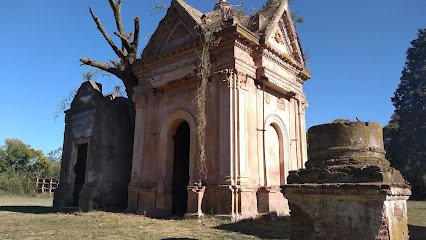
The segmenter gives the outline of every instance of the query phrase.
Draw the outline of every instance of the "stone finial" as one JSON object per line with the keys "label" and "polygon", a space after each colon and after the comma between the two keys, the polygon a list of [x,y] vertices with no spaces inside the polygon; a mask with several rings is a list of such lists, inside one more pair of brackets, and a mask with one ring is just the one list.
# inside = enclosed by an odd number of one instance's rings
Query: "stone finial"
{"label": "stone finial", "polygon": [[225,0],[219,0],[215,5],[213,10],[216,11],[222,9],[227,9],[231,8],[231,4],[229,3]]}

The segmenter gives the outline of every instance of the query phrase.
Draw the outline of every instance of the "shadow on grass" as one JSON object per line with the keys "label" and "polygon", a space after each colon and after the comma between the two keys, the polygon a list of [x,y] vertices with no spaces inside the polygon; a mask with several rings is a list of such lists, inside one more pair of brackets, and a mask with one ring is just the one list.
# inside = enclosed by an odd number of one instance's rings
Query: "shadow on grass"
{"label": "shadow on grass", "polygon": [[0,206],[0,211],[5,211],[21,213],[40,214],[45,214],[61,212],[66,213],[72,213],[78,211],[75,209],[66,209],[62,211],[59,211],[53,208],[54,207],[38,206]]}
{"label": "shadow on grass", "polygon": [[0,211],[6,211],[13,212],[26,213],[41,214],[54,213],[58,212],[51,207],[39,206],[0,206]]}
{"label": "shadow on grass", "polygon": [[424,240],[426,235],[426,227],[420,226],[410,225],[410,224],[408,225],[409,231],[409,235],[411,240]]}
{"label": "shadow on grass", "polygon": [[245,220],[240,221],[235,223],[225,224],[215,227],[217,229],[241,233],[246,235],[250,235],[255,236],[262,239],[289,239],[291,234],[290,221],[289,217],[279,217],[276,219],[275,219],[268,216],[260,218]]}

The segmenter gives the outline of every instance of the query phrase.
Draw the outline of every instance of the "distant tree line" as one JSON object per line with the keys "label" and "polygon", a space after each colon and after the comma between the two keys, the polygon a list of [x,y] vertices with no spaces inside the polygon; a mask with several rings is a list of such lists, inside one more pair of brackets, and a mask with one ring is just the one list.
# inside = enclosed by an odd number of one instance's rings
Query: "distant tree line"
{"label": "distant tree line", "polygon": [[33,192],[35,187],[35,178],[59,178],[62,151],[62,147],[48,153],[47,156],[40,150],[36,150],[27,144],[18,139],[6,139],[4,145],[0,145],[0,194],[4,193],[11,194],[28,194]]}

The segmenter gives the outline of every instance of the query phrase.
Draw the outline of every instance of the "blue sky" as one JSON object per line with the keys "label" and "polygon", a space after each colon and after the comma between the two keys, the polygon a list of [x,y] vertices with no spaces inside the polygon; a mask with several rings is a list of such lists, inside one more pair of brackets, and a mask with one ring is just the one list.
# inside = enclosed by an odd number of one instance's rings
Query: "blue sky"
{"label": "blue sky", "polygon": [[[307,111],[307,127],[331,121],[336,118],[344,118],[376,121],[386,125],[394,109],[390,99],[398,85],[400,76],[405,60],[405,53],[411,41],[416,38],[417,29],[426,27],[426,0],[296,0],[292,5],[292,10],[305,18],[305,23],[296,25],[303,49],[310,52],[311,56],[308,62],[308,68],[313,74],[304,86],[310,106]],[[70,1],[48,0],[41,1],[16,0],[3,2],[0,17],[0,82],[3,89],[0,95],[0,145],[8,138],[19,138],[33,147],[48,152],[62,146],[64,127],[64,113],[55,120],[53,116],[57,105],[61,100],[74,87],[78,87],[82,81],[82,72],[87,71],[78,61],[80,56],[91,57],[96,60],[105,61],[116,57],[97,29],[88,10],[89,4],[113,37],[114,19],[107,0],[76,0]],[[155,0],[124,0],[122,10],[123,22],[127,31],[133,31],[133,16],[141,16],[141,50],[143,49],[145,36],[153,33],[166,11],[150,16],[154,11]],[[186,2],[203,12],[211,11],[216,0],[187,0]],[[258,0],[245,0],[244,4],[249,14],[251,10],[250,5],[260,8],[264,1]],[[104,82],[104,94],[114,86],[108,82]],[[242,1],[230,0],[233,5]]]}

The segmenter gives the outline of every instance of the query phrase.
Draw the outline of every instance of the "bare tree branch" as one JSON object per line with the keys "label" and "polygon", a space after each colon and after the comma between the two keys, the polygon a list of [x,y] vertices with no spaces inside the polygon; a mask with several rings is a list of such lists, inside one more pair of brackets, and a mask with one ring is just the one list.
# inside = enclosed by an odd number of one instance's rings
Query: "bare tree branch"
{"label": "bare tree branch", "polygon": [[121,62],[128,64],[129,63],[129,59],[128,59],[123,51],[119,49],[118,52],[121,59]]}
{"label": "bare tree branch", "polygon": [[95,61],[90,58],[80,57],[80,62],[84,65],[92,66],[107,72],[115,75],[118,77],[120,77],[120,71],[115,67],[114,67],[102,62]]}
{"label": "bare tree branch", "polygon": [[106,40],[112,48],[117,55],[120,56],[119,52],[117,51],[119,50],[106,31],[103,26],[99,18],[96,16],[94,14],[91,7],[89,5],[90,12],[96,24],[98,29],[102,34]]}
{"label": "bare tree branch", "polygon": [[117,61],[110,59],[110,62],[116,67],[120,66],[119,65],[119,63]]}
{"label": "bare tree branch", "polygon": [[125,33],[121,18],[121,0],[118,1],[118,3],[115,2],[115,0],[108,0],[110,4],[114,14],[115,22],[116,20],[117,29],[120,33],[124,35]]}
{"label": "bare tree branch", "polygon": [[128,36],[129,35],[124,35],[119,32],[115,31],[114,34],[119,37],[122,41],[123,47],[128,51],[126,52],[130,52],[132,51],[130,43]]}
{"label": "bare tree branch", "polygon": [[138,79],[131,70],[131,64],[136,61],[137,57],[138,44],[140,31],[139,17],[135,17],[135,35],[133,38],[133,42],[131,42],[132,37],[132,33],[126,34],[124,30],[121,18],[121,14],[120,12],[122,0],[108,0],[109,3],[113,11],[117,27],[117,31],[113,33],[121,39],[121,50],[117,47],[102,25],[98,17],[95,15],[90,7],[90,12],[99,30],[113,49],[116,54],[121,60],[117,61],[110,59],[111,64],[94,61],[90,58],[88,59],[83,57],[79,58],[83,65],[89,65],[114,75],[120,79],[121,79],[126,88],[127,94],[130,100],[133,94],[133,88],[138,84]]}
{"label": "bare tree branch", "polygon": [[136,53],[137,51],[139,39],[140,29],[140,24],[139,17],[135,17],[134,20],[134,25],[135,23],[134,30],[134,35],[132,45],[135,47]]}

